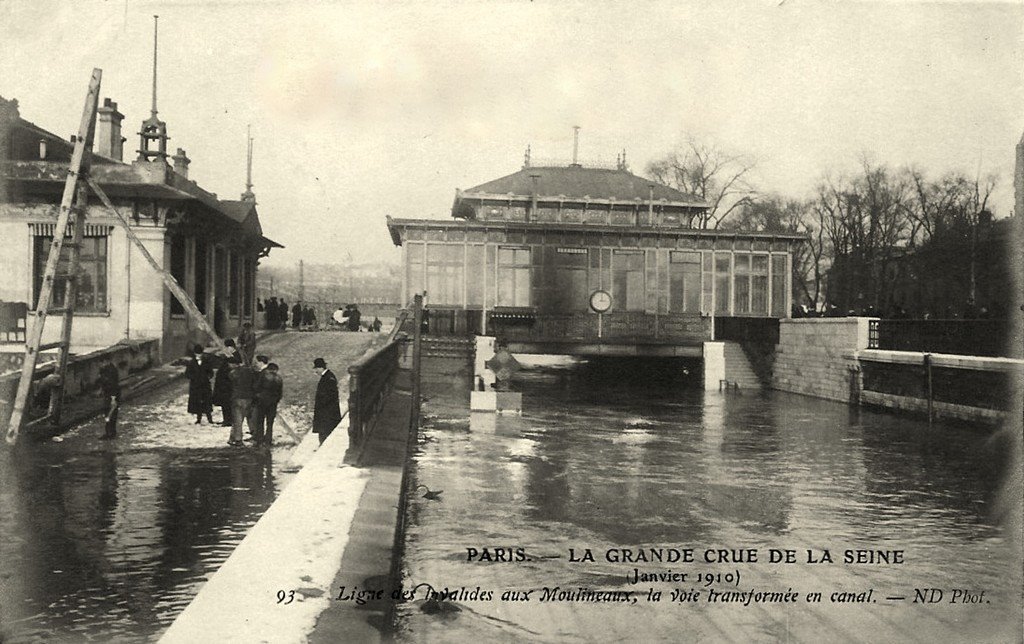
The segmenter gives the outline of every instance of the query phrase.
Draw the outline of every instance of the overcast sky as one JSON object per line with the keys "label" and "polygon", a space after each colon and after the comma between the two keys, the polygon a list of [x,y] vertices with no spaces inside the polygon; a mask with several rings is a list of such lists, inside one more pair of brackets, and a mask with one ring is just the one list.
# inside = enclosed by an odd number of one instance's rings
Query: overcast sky
{"label": "overcast sky", "polygon": [[693,135],[759,159],[756,181],[765,190],[804,197],[827,169],[838,173],[854,165],[862,152],[892,166],[914,163],[934,176],[953,169],[1001,175],[994,206],[999,217],[1011,211],[1014,148],[1024,128],[1024,7],[1016,3],[731,2],[518,2],[384,3],[295,0],[194,2],[0,0],[0,96],[19,99],[23,117],[62,135],[74,132],[92,67],[104,69],[102,96],[114,98],[125,115],[126,157],[134,158],[139,123],[149,115],[153,13],[160,14],[159,115],[168,123],[171,150],[184,147],[192,159],[191,178],[225,198],[237,198],[244,188],[246,124],[251,123],[255,140],[254,182],[264,231],[288,249],[272,253],[270,265],[353,259],[397,259],[386,230],[384,216],[447,219],[456,188],[466,188],[517,171],[528,143],[536,157],[570,158],[573,125],[581,126],[580,157],[612,164],[623,147],[635,172]]}

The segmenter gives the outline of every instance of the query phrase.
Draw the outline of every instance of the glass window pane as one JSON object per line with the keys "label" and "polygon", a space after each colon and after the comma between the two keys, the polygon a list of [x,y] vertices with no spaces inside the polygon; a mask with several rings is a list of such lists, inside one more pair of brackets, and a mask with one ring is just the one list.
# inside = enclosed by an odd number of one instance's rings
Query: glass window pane
{"label": "glass window pane", "polygon": [[786,255],[772,255],[772,296],[771,313],[773,317],[785,318],[787,313],[786,302],[786,297],[788,280],[788,276],[786,272]]}
{"label": "glass window pane", "polygon": [[748,275],[736,275],[735,280],[735,289],[734,314],[738,315],[750,312],[750,304],[749,300],[750,294],[750,279]]}
{"label": "glass window pane", "polygon": [[751,313],[761,316],[766,316],[768,312],[768,279],[767,275],[758,275],[751,278]]}
{"label": "glass window pane", "polygon": [[752,272],[761,275],[767,275],[768,271],[768,255],[754,255],[752,259]]}

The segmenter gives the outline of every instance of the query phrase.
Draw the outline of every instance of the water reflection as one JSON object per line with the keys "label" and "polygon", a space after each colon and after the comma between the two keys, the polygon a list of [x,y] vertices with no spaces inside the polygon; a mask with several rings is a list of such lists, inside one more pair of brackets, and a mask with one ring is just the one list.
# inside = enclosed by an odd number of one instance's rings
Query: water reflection
{"label": "water reflection", "polygon": [[272,455],[226,450],[131,450],[130,445],[71,440],[61,444],[23,445],[0,454],[0,641],[146,640],[160,632],[193,597],[197,588],[228,555],[279,492]]}
{"label": "water reflection", "polygon": [[[629,370],[587,367],[571,372],[523,374],[524,414],[519,418],[469,416],[464,400],[446,395],[452,384],[429,390],[425,412],[431,417],[415,454],[417,481],[446,491],[444,504],[412,500],[405,561],[409,580],[456,587],[527,588],[549,585],[627,588],[624,567],[600,559],[585,566],[566,562],[567,549],[674,546],[832,548],[903,548],[911,563],[905,568],[795,570],[792,584],[809,583],[838,587],[903,587],[909,584],[980,583],[1001,599],[998,606],[936,626],[926,618],[904,625],[888,617],[877,632],[894,637],[929,637],[953,625],[975,635],[997,628],[1014,630],[1019,609],[1019,570],[1008,574],[1006,562],[1016,560],[1015,545],[1006,539],[992,512],[1009,452],[981,431],[935,426],[799,396],[703,393],[681,369],[662,363],[652,372],[624,379]],[[500,603],[474,606],[487,620],[470,614],[442,628],[427,616],[403,608],[402,635],[417,641],[500,638],[489,619],[497,616],[554,640],[573,635],[605,641],[644,634],[669,639],[675,614],[651,607],[617,614],[615,610],[547,605],[542,609]],[[722,618],[736,638],[814,640],[825,630],[846,638],[863,627],[861,613],[845,611],[838,617],[800,612],[785,615],[761,609]],[[465,561],[465,547],[524,547],[539,557],[519,565],[478,566]],[[711,615],[693,620],[694,632],[718,633],[712,641],[725,635]]]}

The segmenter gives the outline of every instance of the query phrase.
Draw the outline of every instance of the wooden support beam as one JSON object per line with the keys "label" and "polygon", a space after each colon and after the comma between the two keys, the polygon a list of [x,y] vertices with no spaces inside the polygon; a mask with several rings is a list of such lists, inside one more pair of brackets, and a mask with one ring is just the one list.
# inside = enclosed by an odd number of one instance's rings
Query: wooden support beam
{"label": "wooden support beam", "polygon": [[157,262],[133,230],[125,217],[120,213],[100,186],[90,178],[88,184],[104,205],[115,217],[129,238],[150,265],[161,277],[166,286],[179,301],[199,328],[209,335],[218,348],[222,350],[226,348],[223,341],[216,332],[192,299],[172,275]]}

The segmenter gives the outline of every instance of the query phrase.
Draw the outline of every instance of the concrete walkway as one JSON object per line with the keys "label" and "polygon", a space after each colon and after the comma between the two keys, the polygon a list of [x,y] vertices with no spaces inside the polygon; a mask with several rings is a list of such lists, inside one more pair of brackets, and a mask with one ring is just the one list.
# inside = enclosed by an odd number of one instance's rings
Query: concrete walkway
{"label": "concrete walkway", "polygon": [[[336,600],[340,587],[380,588],[386,585],[391,565],[400,487],[408,433],[409,393],[401,388],[392,392],[366,445],[356,460],[348,453],[347,418],[318,449],[316,436],[308,435],[295,451],[297,457],[309,453],[300,472],[162,637],[161,642],[223,641],[227,642],[379,641],[388,602],[355,603]],[[270,356],[288,374],[286,382],[312,391],[316,376],[312,369],[312,358],[323,356],[342,379],[346,365],[357,357],[351,349],[343,358],[330,351],[334,343],[352,344],[355,334],[315,334],[317,347],[309,347],[309,334],[294,333],[275,338]],[[345,465],[346,456],[356,464]]]}
{"label": "concrete walkway", "polygon": [[395,553],[394,546],[403,467],[407,453],[409,415],[411,410],[411,397],[404,385],[408,380],[408,372],[400,372],[397,385],[383,407],[369,440],[357,463],[367,477],[365,487],[352,521],[348,543],[333,582],[333,590],[337,598],[340,587],[384,591],[383,599],[360,604],[353,601],[333,601],[321,615],[308,640],[313,643],[353,642],[379,642],[390,627],[386,622],[391,602],[391,567]]}

